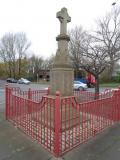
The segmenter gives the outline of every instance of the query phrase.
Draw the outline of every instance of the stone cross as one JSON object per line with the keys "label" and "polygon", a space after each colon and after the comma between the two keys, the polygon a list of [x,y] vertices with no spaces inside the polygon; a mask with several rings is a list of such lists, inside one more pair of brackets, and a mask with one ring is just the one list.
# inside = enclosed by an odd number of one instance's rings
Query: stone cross
{"label": "stone cross", "polygon": [[70,62],[68,46],[68,41],[69,43],[70,39],[69,35],[67,35],[67,23],[71,21],[71,17],[69,16],[66,8],[62,8],[58,13],[57,11],[56,17],[59,19],[60,23],[60,33],[56,38],[57,43],[58,41],[58,47],[54,61],[53,66],[51,69],[50,74],[50,87],[51,85],[50,94],[52,95],[56,95],[56,91],[60,91],[62,97],[63,96],[73,96],[73,86],[74,74],[71,63]]}
{"label": "stone cross", "polygon": [[66,36],[67,32],[67,23],[71,21],[71,17],[68,15],[67,10],[66,8],[62,8],[61,11],[57,12],[57,17],[59,20],[61,24],[60,27],[60,34],[63,34],[61,35],[65,34]]}

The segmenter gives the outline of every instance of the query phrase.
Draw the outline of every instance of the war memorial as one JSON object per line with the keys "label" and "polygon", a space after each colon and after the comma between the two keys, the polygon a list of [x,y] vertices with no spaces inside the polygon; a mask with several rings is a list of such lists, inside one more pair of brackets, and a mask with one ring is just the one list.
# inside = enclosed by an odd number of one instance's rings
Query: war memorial
{"label": "war memorial", "polygon": [[58,43],[58,47],[53,65],[51,70],[50,77],[50,88],[47,90],[34,90],[30,89],[27,91],[21,91],[21,89],[17,87],[6,86],[6,92],[5,90],[6,99],[5,114],[6,120],[10,121],[16,128],[18,128],[28,136],[32,138],[36,142],[42,146],[50,152],[53,156],[58,157],[62,157],[65,153],[70,151],[74,148],[80,145],[99,134],[104,130],[112,126],[120,121],[120,89],[113,91],[106,92],[98,95],[99,99],[95,99],[96,94],[86,91],[73,91],[73,84],[74,78],[73,69],[70,60],[69,56],[68,45],[70,38],[67,34],[67,25],[71,20],[66,8],[62,8],[58,13],[57,11],[57,17],[60,23],[60,34],[56,38]]}

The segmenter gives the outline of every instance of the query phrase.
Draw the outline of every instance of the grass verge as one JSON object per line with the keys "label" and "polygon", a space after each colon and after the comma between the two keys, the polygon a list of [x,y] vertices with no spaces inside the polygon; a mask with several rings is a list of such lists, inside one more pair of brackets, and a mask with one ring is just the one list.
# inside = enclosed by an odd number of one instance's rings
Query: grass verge
{"label": "grass verge", "polygon": [[113,82],[111,83],[104,83],[100,84],[100,87],[120,87],[120,83],[117,83]]}

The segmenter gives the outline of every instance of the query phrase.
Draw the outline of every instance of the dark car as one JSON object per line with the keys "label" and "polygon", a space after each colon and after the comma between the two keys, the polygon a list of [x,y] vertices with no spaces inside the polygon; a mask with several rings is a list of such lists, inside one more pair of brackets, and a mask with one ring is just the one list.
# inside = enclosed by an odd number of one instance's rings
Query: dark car
{"label": "dark car", "polygon": [[13,78],[8,78],[6,81],[9,83],[17,83],[17,80]]}

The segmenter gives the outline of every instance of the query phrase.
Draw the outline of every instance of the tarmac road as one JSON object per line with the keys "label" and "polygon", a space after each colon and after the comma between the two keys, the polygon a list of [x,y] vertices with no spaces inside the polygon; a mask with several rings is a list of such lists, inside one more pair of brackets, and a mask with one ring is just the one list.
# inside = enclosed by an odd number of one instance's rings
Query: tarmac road
{"label": "tarmac road", "polygon": [[[48,87],[48,85],[40,84],[30,84],[28,85],[24,84],[10,83],[6,83],[6,81],[2,80],[0,80],[0,112],[3,112],[4,111],[5,101],[5,85],[7,85],[15,87],[20,87],[22,91],[23,90],[28,90],[30,88],[33,90],[37,90],[44,89]],[[87,90],[91,92],[94,92],[94,88],[88,88]],[[100,92],[105,92],[103,91],[107,88],[100,88]]]}
{"label": "tarmac road", "polygon": [[27,85],[23,84],[11,83],[6,83],[6,81],[2,80],[0,80],[0,112],[4,112],[4,107],[5,109],[4,105],[5,107],[5,85],[7,85],[15,87],[20,87],[22,91],[23,90],[28,90],[30,87],[33,91],[34,90],[44,89],[48,87],[48,85],[36,84],[31,84]]}

